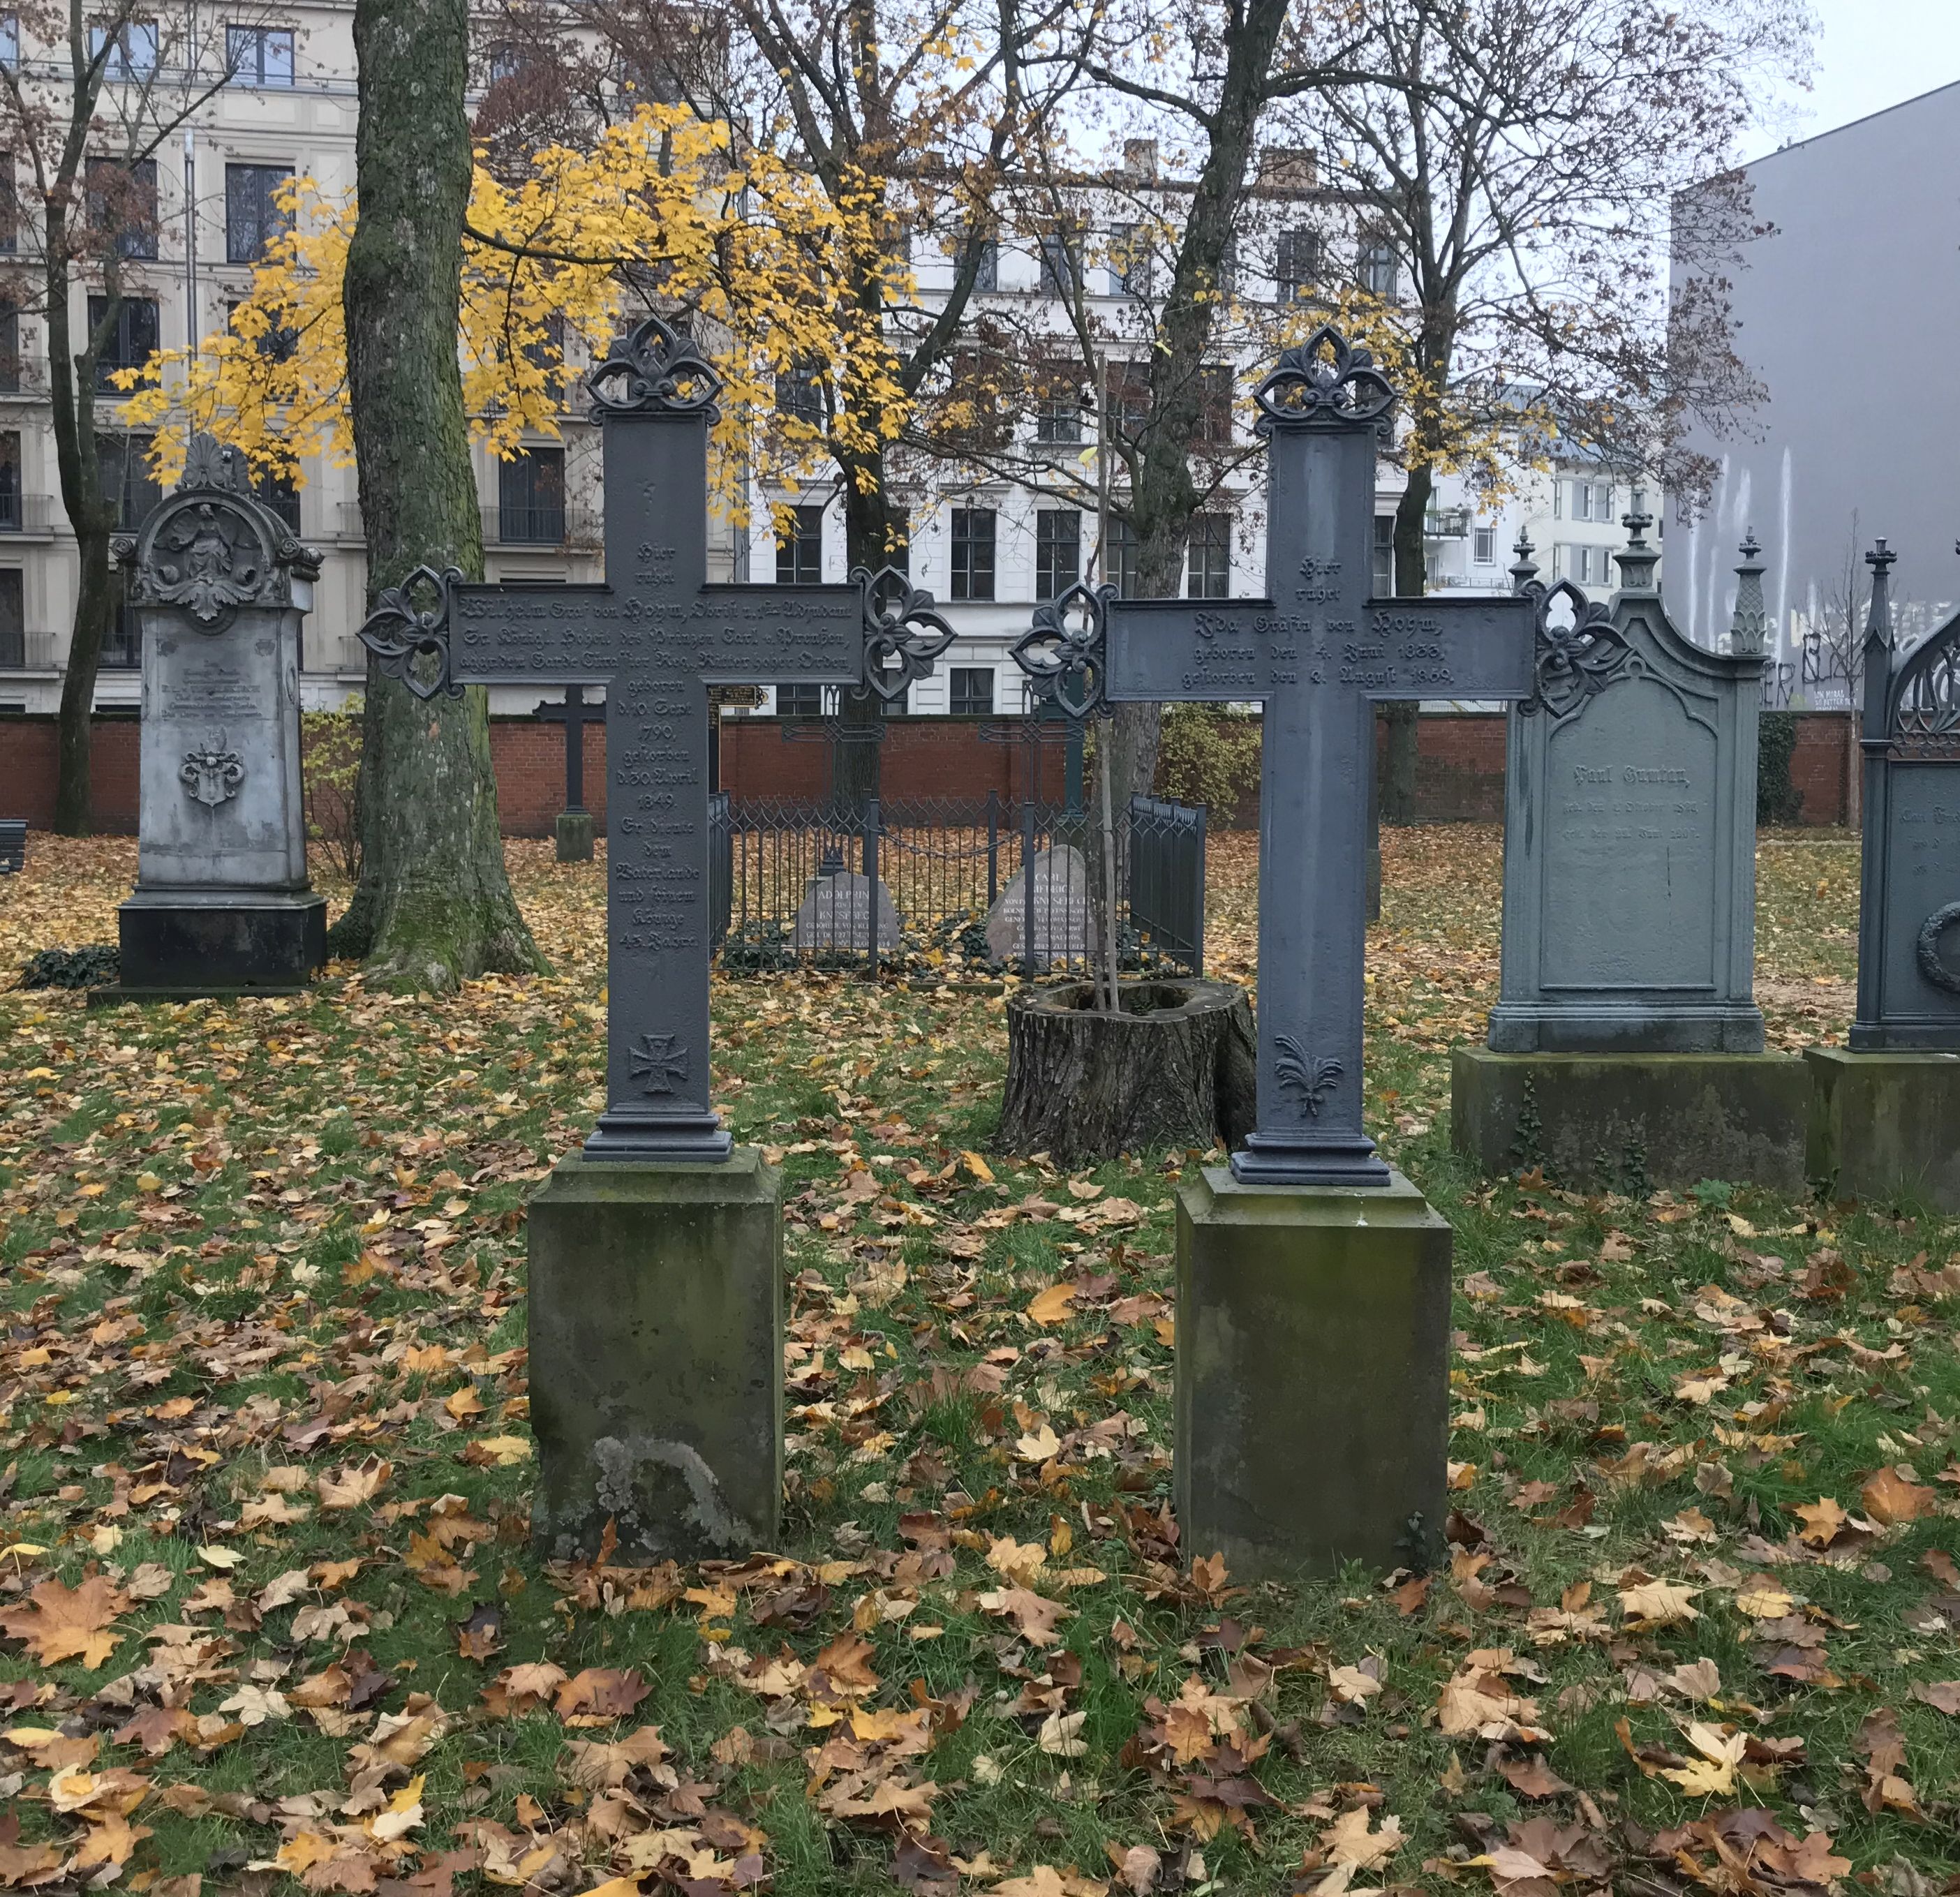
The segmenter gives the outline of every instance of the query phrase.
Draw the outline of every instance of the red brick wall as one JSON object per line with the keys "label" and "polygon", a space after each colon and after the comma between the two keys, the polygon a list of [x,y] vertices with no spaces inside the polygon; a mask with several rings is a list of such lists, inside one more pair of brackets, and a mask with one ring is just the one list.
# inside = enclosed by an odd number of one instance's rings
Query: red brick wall
{"label": "red brick wall", "polygon": [[[491,722],[492,756],[498,782],[501,824],[504,835],[536,837],[552,836],[557,815],[565,806],[565,727],[561,724],[515,718],[495,718]],[[605,737],[603,723],[596,721],[580,727],[584,742],[584,801],[603,835],[606,815]]]}
{"label": "red brick wall", "polygon": [[[0,718],[0,817],[25,818],[32,829],[51,829],[54,815],[58,759],[57,724],[52,715],[9,715]],[[103,834],[135,834],[138,826],[140,724],[135,717],[97,717],[93,722],[91,752],[91,791],[95,828]]]}
{"label": "red brick wall", "polygon": [[1790,762],[1790,779],[1803,799],[1802,823],[1811,826],[1838,826],[1849,820],[1849,771],[1857,767],[1849,718],[1841,714],[1799,714],[1796,739]]}
{"label": "red brick wall", "polygon": [[[982,738],[980,719],[934,716],[888,721],[880,778],[883,796],[893,799],[947,798],[980,802],[992,790],[1004,800],[1019,801],[1029,778],[1028,754],[1023,744],[987,743]],[[781,797],[819,799],[829,794],[831,747],[823,742],[785,742],[778,719],[749,717],[721,721],[721,786],[740,800]],[[1059,737],[1041,746],[1039,794],[1043,800],[1059,800],[1064,792],[1065,753]]]}

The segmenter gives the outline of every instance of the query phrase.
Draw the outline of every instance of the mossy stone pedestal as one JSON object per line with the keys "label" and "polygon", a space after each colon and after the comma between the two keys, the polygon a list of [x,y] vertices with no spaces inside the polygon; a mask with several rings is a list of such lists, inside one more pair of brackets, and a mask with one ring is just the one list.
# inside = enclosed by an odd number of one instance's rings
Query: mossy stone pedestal
{"label": "mossy stone pedestal", "polygon": [[1180,1189],[1178,1227],[1175,1482],[1184,1549],[1192,1557],[1222,1552],[1235,1580],[1295,1580],[1357,1560],[1376,1570],[1426,1565],[1439,1558],[1444,1525],[1452,1229],[1398,1172],[1382,1187],[1253,1186],[1239,1183],[1226,1168],[1208,1168]]}
{"label": "mossy stone pedestal", "polygon": [[1811,1049],[1803,1055],[1812,1080],[1806,1159],[1809,1176],[1834,1199],[1906,1200],[1946,1212],[1960,1210],[1960,1053],[1931,1052],[1863,1052],[1833,1049]]}
{"label": "mossy stone pedestal", "polygon": [[724,1164],[634,1163],[566,1157],[531,1205],[528,1214],[530,1415],[541,1465],[533,1521],[534,1544],[548,1559],[591,1554],[612,1520],[622,1561],[729,1556],[775,1545],[780,1523],[784,1426],[781,1175],[752,1148],[738,1147]]}
{"label": "mossy stone pedestal", "polygon": [[1488,1176],[1539,1167],[1562,1186],[1643,1192],[1651,1187],[1684,1188],[1709,1179],[1758,1184],[1794,1193],[1805,1184],[1805,1130],[1811,1081],[1797,1055],[1720,1053],[1503,1053],[1460,1046],[1452,1053],[1452,1145]]}
{"label": "mossy stone pedestal", "polygon": [[560,863],[586,862],[594,860],[595,821],[590,812],[582,810],[565,810],[555,818],[555,860]]}

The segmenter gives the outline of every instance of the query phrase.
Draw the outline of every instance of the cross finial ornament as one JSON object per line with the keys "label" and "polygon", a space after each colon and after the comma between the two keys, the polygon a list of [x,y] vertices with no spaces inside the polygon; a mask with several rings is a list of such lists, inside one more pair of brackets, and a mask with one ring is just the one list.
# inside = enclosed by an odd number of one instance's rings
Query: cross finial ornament
{"label": "cross finial ornament", "polygon": [[1375,702],[1384,699],[1524,698],[1530,693],[1538,597],[1371,599],[1377,442],[1395,393],[1368,355],[1327,326],[1283,356],[1256,392],[1269,458],[1266,597],[1220,600],[1120,600],[1112,589],[1075,588],[1039,612],[1013,654],[1037,694],[1079,719],[1118,702],[1262,703],[1258,1125],[1230,1163],[1241,1182],[1281,1185],[1385,1185],[1389,1173],[1362,1125],[1367,785],[1373,765]]}
{"label": "cross finial ornament", "polygon": [[732,1142],[710,1102],[708,705],[712,686],[808,683],[874,690],[889,700],[928,671],[953,635],[929,596],[890,575],[854,574],[847,585],[724,584],[708,579],[708,452],[719,376],[691,341],[655,316],[619,341],[588,378],[594,404],[604,416],[606,581],[600,584],[470,583],[458,572],[422,568],[380,594],[360,635],[380,671],[425,699],[479,683],[606,688],[609,1028],[608,1107],[584,1147],[588,1158],[676,1162],[725,1160]]}
{"label": "cross finial ornament", "polygon": [[1631,593],[1653,591],[1653,575],[1660,557],[1658,550],[1649,546],[1644,537],[1646,530],[1653,524],[1653,516],[1643,510],[1622,516],[1622,525],[1629,533],[1627,549],[1615,556],[1621,571],[1621,590]]}

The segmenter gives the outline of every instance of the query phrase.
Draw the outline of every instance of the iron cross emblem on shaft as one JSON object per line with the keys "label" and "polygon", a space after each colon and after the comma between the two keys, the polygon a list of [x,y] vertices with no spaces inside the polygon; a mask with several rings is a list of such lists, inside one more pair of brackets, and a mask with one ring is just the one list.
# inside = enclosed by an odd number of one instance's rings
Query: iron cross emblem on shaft
{"label": "iron cross emblem on shaft", "polygon": [[1521,699],[1531,695],[1538,602],[1519,597],[1376,599],[1370,597],[1377,439],[1393,405],[1394,390],[1369,356],[1326,326],[1282,356],[1255,393],[1268,451],[1267,598],[1242,600],[1119,600],[1111,588],[1075,587],[1038,613],[1014,654],[1037,689],[1079,718],[1115,702],[1260,702],[1263,706],[1259,888],[1257,1128],[1230,1157],[1233,1175],[1245,1182],[1344,1186],[1386,1183],[1389,1173],[1363,1128],[1363,1065],[1367,786],[1374,764],[1375,703],[1394,699]]}
{"label": "iron cross emblem on shaft", "polygon": [[607,1106],[584,1149],[593,1158],[713,1162],[728,1157],[731,1140],[710,1104],[707,744],[709,686],[767,683],[836,684],[896,700],[952,641],[952,630],[902,574],[857,572],[848,585],[725,585],[707,581],[708,436],[721,381],[711,365],[657,317],[620,340],[587,380],[603,435],[606,582],[597,585],[481,584],[425,568],[381,594],[359,635],[383,670],[425,699],[469,684],[601,684],[606,687],[609,1043]]}

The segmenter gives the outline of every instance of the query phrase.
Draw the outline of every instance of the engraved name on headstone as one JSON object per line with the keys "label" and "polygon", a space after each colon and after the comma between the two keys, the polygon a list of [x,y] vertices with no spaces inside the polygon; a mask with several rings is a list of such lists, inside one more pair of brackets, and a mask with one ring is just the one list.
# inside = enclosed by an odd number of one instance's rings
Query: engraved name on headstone
{"label": "engraved name on headstone", "polygon": [[874,884],[860,873],[841,870],[813,878],[794,919],[792,944],[799,949],[853,950],[862,953],[869,944],[873,887],[876,892],[877,948],[890,950],[899,945],[901,925],[890,893],[881,879]]}
{"label": "engraved name on headstone", "polygon": [[928,672],[953,636],[926,595],[889,570],[844,586],[711,584],[706,578],[708,431],[721,382],[712,367],[659,317],[647,317],[592,373],[588,383],[603,429],[606,582],[597,585],[479,584],[424,569],[381,596],[360,635],[386,671],[425,697],[469,683],[590,683],[606,686],[609,912],[609,1105],[584,1147],[589,1157],[712,1161],[727,1158],[731,1142],[710,1103],[708,708],[711,685],[784,683],[867,687],[890,702]]}
{"label": "engraved name on headstone", "polygon": [[1386,1184],[1389,1173],[1363,1128],[1362,1062],[1367,809],[1376,701],[1414,698],[1520,699],[1529,692],[1536,601],[1519,598],[1370,598],[1376,444],[1394,393],[1370,357],[1325,326],[1283,356],[1256,393],[1268,446],[1268,599],[1225,601],[1125,600],[1078,586],[1037,615],[1014,654],[1037,689],[1075,715],[1088,715],[1106,700],[1263,702],[1256,1128],[1230,1160],[1242,1182],[1340,1185]]}
{"label": "engraved name on headstone", "polygon": [[[1030,959],[1039,966],[1087,956],[1090,939],[1090,872],[1084,854],[1073,845],[1065,844],[1039,852],[1032,863],[1033,944]],[[1014,960],[1023,957],[1029,905],[1026,886],[1029,870],[1017,870],[988,913],[984,928],[991,955],[997,960]]]}
{"label": "engraved name on headstone", "polygon": [[[1707,652],[1682,637],[1666,616],[1652,578],[1659,555],[1646,543],[1647,516],[1629,515],[1621,588],[1609,606],[1590,600],[1568,581],[1548,588],[1536,581],[1526,543],[1513,572],[1521,591],[1544,606],[1535,693],[1509,715],[1502,990],[1490,1022],[1489,1046],[1501,1052],[1761,1052],[1764,1029],[1752,998],[1756,737],[1762,653],[1745,638],[1731,653]],[[1752,543],[1744,552],[1742,599],[1760,580]]]}

